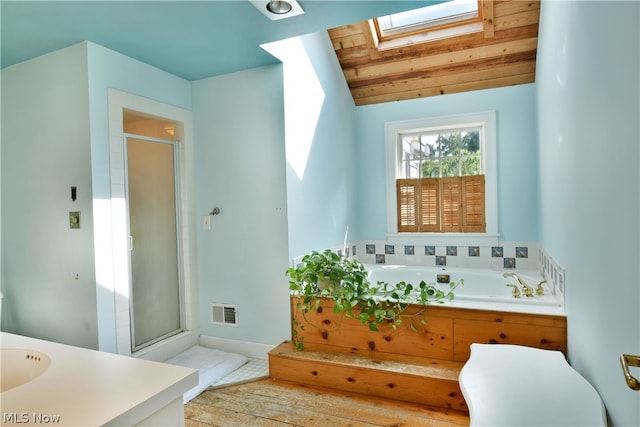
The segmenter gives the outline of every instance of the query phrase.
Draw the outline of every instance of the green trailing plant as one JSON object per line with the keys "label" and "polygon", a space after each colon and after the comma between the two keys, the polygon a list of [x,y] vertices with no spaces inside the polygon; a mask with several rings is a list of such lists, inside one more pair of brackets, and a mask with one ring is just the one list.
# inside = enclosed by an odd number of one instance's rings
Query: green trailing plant
{"label": "green trailing plant", "polygon": [[[420,282],[417,286],[403,281],[395,284],[379,281],[375,284],[371,284],[368,279],[368,273],[363,264],[343,257],[329,249],[322,252],[314,251],[304,256],[298,266],[286,269],[286,274],[289,278],[289,287],[292,294],[298,297],[292,322],[292,340],[299,350],[304,348],[304,339],[299,332],[305,330],[305,324],[323,330],[327,329],[326,325],[316,325],[307,318],[308,313],[318,311],[322,301],[333,300],[333,311],[340,319],[333,328],[339,328],[344,317],[356,318],[371,331],[378,331],[381,325],[389,325],[394,330],[407,321],[411,330],[418,331],[417,321],[421,324],[426,324],[423,315],[427,305],[454,299],[454,289],[465,281],[461,280],[457,283],[451,282],[447,291],[440,290],[432,283]],[[411,305],[423,305],[420,310],[406,313],[407,308]],[[298,321],[300,314],[305,322]]]}

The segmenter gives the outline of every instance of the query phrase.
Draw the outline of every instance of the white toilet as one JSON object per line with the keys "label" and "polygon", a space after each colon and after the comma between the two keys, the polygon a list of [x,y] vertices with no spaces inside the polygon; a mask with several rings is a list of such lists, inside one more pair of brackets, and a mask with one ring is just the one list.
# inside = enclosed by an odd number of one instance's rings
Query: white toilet
{"label": "white toilet", "polygon": [[459,377],[460,387],[469,408],[471,426],[607,426],[604,403],[592,385],[568,364],[561,352],[514,345],[496,344],[472,344],[470,357],[462,369]]}

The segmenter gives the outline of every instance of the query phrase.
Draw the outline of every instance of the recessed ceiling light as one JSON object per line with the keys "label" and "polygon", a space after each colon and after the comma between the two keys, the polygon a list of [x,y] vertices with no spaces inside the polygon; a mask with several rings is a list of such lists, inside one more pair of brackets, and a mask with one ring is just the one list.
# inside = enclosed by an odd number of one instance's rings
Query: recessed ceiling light
{"label": "recessed ceiling light", "polygon": [[259,11],[272,20],[277,20],[295,16],[303,14],[304,12],[302,8],[296,0],[288,0],[284,1],[280,0],[249,0]]}
{"label": "recessed ceiling light", "polygon": [[285,1],[274,1],[276,0],[268,2],[266,7],[268,11],[277,14],[285,14],[291,11],[292,10],[292,6],[289,2]]}

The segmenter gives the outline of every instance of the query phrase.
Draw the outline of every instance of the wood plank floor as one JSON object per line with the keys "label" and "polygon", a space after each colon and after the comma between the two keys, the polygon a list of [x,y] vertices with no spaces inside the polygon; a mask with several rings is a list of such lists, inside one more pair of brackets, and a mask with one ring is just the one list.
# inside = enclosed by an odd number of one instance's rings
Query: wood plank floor
{"label": "wood plank floor", "polygon": [[185,421],[187,427],[230,426],[254,427],[265,426],[285,426],[292,425],[305,427],[362,426],[393,426],[397,427],[430,426],[469,426],[469,416],[455,411],[446,411],[421,405],[319,388],[297,385],[271,379],[261,380],[207,390],[185,405]]}

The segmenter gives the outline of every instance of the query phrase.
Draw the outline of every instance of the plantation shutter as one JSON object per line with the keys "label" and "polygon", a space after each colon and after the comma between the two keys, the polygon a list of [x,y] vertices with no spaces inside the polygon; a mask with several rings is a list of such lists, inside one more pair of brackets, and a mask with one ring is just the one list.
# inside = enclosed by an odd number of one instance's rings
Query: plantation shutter
{"label": "plantation shutter", "polygon": [[485,179],[484,175],[475,175],[462,177],[463,192],[464,196],[463,205],[463,228],[465,232],[484,232],[486,228],[485,207]]}
{"label": "plantation shutter", "polygon": [[485,232],[486,228],[485,213],[485,184],[484,175],[457,177],[409,179],[396,179],[398,219],[398,232]]}
{"label": "plantation shutter", "polygon": [[420,180],[420,203],[419,207],[420,217],[419,231],[424,232],[440,232],[439,199],[439,178],[424,178]]}
{"label": "plantation shutter", "polygon": [[441,178],[441,205],[442,227],[442,232],[458,232],[462,231],[462,212],[461,177],[454,177],[452,178]]}
{"label": "plantation shutter", "polygon": [[419,180],[415,179],[398,179],[396,183],[397,189],[398,228],[398,232],[406,232],[419,231],[417,221],[418,195],[418,190]]}

